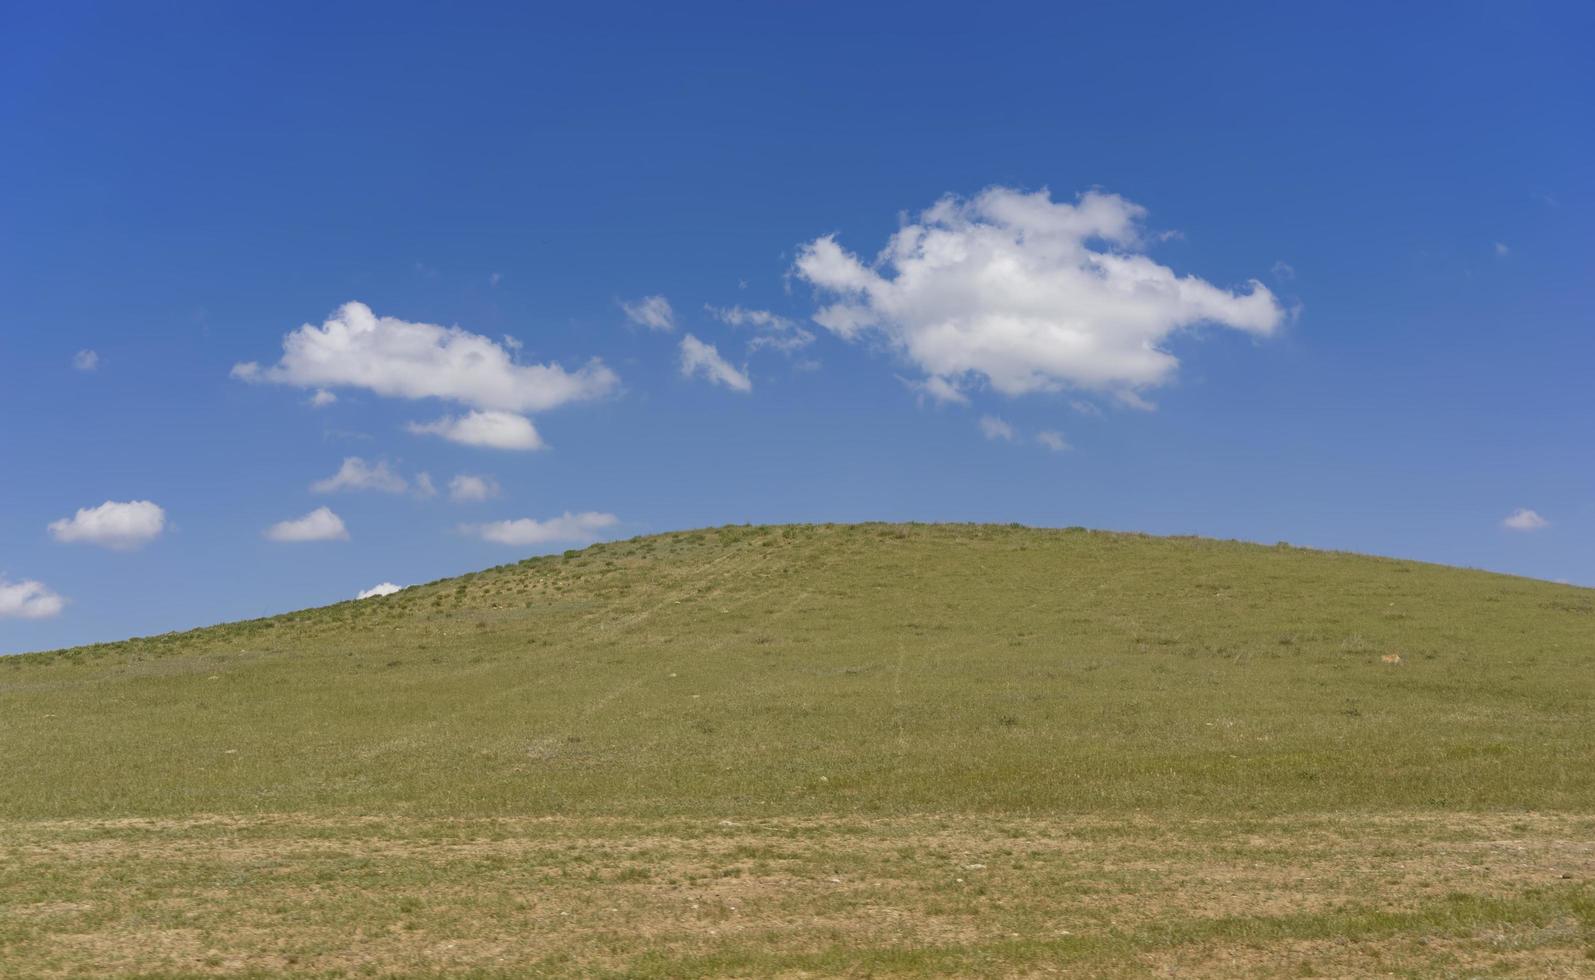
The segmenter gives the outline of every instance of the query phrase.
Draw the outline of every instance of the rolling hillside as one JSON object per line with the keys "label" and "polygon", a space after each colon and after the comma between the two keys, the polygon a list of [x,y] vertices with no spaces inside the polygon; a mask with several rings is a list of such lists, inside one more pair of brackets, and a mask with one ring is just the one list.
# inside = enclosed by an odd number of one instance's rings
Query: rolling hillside
{"label": "rolling hillside", "polygon": [[1098,972],[1362,972],[1376,962],[1413,971],[1491,969],[1580,974],[1595,946],[1595,592],[1447,567],[1282,547],[1008,525],[726,527],[601,545],[321,609],[154,638],[0,659],[0,966],[16,973],[500,973],[1029,972],[1078,961]]}

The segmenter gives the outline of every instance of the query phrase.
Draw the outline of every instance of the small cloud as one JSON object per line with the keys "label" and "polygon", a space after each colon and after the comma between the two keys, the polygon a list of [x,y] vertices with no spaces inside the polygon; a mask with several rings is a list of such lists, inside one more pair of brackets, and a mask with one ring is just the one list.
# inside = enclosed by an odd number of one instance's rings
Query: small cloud
{"label": "small cloud", "polygon": [[331,405],[337,402],[338,398],[336,394],[326,389],[317,389],[308,402],[311,407],[318,408],[323,408]]}
{"label": "small cloud", "polygon": [[1069,401],[1069,407],[1074,411],[1082,415],[1093,417],[1100,417],[1104,414],[1099,406],[1092,402],[1077,399]]}
{"label": "small cloud", "polygon": [[231,377],[251,383],[286,384],[314,391],[348,386],[363,389],[384,397],[415,399],[441,398],[476,409],[506,412],[534,412],[575,401],[603,397],[618,387],[619,377],[595,359],[574,372],[556,364],[518,364],[511,350],[483,336],[464,329],[378,316],[365,304],[350,301],[319,325],[306,324],[284,336],[280,362],[264,368],[257,362],[240,362],[231,369]]}
{"label": "small cloud", "polygon": [[765,310],[743,308],[740,305],[724,308],[706,304],[705,309],[718,320],[731,326],[752,326],[764,329],[781,330],[788,330],[798,326],[794,320]]}
{"label": "small cloud", "polygon": [[766,348],[790,355],[806,347],[815,340],[815,335],[792,319],[767,310],[749,309],[738,306],[724,308],[706,305],[705,309],[718,320],[734,327],[751,327],[759,331],[758,335],[750,339],[747,346],[750,352]]}
{"label": "small cloud", "polygon": [[1506,517],[1502,522],[1502,526],[1508,529],[1527,532],[1541,529],[1549,526],[1550,522],[1531,509],[1519,508]]}
{"label": "small cloud", "polygon": [[489,285],[495,287],[501,284],[503,278],[501,273],[497,272],[492,272],[489,277]]}
{"label": "small cloud", "polygon": [[315,493],[331,493],[343,491],[358,491],[369,490],[390,493],[403,493],[409,489],[409,483],[401,476],[390,469],[386,461],[379,461],[373,466],[360,457],[346,457],[336,474],[311,485],[310,490]]}
{"label": "small cloud", "polygon": [[429,473],[423,471],[416,474],[414,481],[415,492],[417,496],[424,498],[430,498],[438,494]]}
{"label": "small cloud", "polygon": [[1494,248],[1495,254],[1499,257],[1505,257],[1511,252],[1510,248],[1504,243],[1498,241],[1494,243]]}
{"label": "small cloud", "polygon": [[400,591],[405,587],[389,582],[384,582],[360,592],[354,598],[360,600],[391,595]]}
{"label": "small cloud", "polygon": [[100,357],[97,352],[91,349],[82,349],[75,354],[72,361],[74,369],[84,372],[93,372],[99,367]]}
{"label": "small cloud", "polygon": [[523,416],[501,411],[473,411],[463,417],[445,416],[431,423],[409,423],[405,429],[414,434],[433,434],[461,444],[489,448],[526,451],[542,449],[546,446],[531,421]]}
{"label": "small cloud", "polygon": [[1122,389],[1114,392],[1115,399],[1124,406],[1139,411],[1152,412],[1157,410],[1156,404],[1148,400],[1135,391],[1127,389]]}
{"label": "small cloud", "polygon": [[620,305],[627,318],[632,322],[651,330],[667,332],[676,329],[673,311],[667,299],[661,295],[651,295],[635,301],[620,301]]}
{"label": "small cloud", "polygon": [[48,529],[57,541],[65,543],[88,543],[118,550],[131,550],[142,546],[159,535],[165,527],[165,512],[160,506],[148,500],[123,502],[108,501],[98,507],[79,509],[73,517],[60,519],[48,525]]}
{"label": "small cloud", "polygon": [[448,482],[450,499],[456,502],[480,502],[498,497],[501,493],[501,487],[493,477],[467,474],[458,474]]}
{"label": "small cloud", "polygon": [[349,535],[341,518],[328,508],[323,506],[299,518],[282,521],[273,525],[264,532],[267,538],[274,541],[291,543],[338,540],[349,540]]}
{"label": "small cloud", "polygon": [[680,344],[680,368],[682,376],[689,377],[700,375],[712,383],[720,384],[739,392],[747,393],[752,391],[751,380],[745,372],[734,367],[721,356],[714,345],[702,342],[689,333],[683,337]]}
{"label": "small cloud", "polygon": [[618,518],[612,514],[596,512],[571,513],[567,511],[561,516],[544,521],[527,518],[479,524],[464,524],[459,526],[460,531],[493,543],[522,546],[597,540],[602,532],[618,523]]}
{"label": "small cloud", "polygon": [[41,619],[57,616],[63,610],[66,600],[40,582],[33,580],[13,582],[0,575],[0,618]]}
{"label": "small cloud", "polygon": [[922,399],[927,398],[938,404],[956,404],[965,405],[969,404],[969,398],[951,381],[944,377],[932,375],[921,381],[904,380],[905,384],[919,393]]}
{"label": "small cloud", "polygon": [[1065,452],[1072,448],[1060,433],[1055,431],[1041,431],[1036,436],[1037,442],[1053,452]]}
{"label": "small cloud", "polygon": [[1274,277],[1279,280],[1284,281],[1290,281],[1296,279],[1296,270],[1288,263],[1282,260],[1274,262],[1271,270]]}
{"label": "small cloud", "polygon": [[994,441],[1000,440],[1011,442],[1015,440],[1016,433],[1013,427],[1007,422],[995,416],[985,415],[979,419],[979,426],[986,439]]}

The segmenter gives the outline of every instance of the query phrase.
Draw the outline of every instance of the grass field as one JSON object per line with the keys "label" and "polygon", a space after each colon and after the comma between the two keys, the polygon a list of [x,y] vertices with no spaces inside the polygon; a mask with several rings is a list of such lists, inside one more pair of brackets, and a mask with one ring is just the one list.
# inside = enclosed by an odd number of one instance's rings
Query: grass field
{"label": "grass field", "polygon": [[0,660],[0,975],[43,975],[828,975],[832,974],[1595,975],[1595,593],[1572,587],[1402,561],[1204,540],[986,526],[828,526],[724,528],[606,544],[332,607],[175,635]]}

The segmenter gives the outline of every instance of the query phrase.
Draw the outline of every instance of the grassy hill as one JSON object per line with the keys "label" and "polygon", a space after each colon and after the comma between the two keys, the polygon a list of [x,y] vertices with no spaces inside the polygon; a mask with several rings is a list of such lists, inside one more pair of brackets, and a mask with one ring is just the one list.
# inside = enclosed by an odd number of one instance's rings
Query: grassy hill
{"label": "grassy hill", "polygon": [[1235,543],[1010,526],[828,525],[721,529],[650,537],[522,562],[377,598],[163,637],[0,659],[0,972],[25,973],[589,974],[1036,972],[1075,962],[1094,972],[1234,973],[1495,970],[1583,975],[1595,962],[1595,622],[1595,592],[1407,561]]}

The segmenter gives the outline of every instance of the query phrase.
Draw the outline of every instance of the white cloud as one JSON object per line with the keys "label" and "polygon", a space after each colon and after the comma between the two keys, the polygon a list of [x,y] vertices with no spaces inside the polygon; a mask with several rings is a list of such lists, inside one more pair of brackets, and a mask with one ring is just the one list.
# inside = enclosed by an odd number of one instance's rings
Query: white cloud
{"label": "white cloud", "polygon": [[1272,274],[1278,279],[1284,281],[1294,280],[1296,277],[1296,270],[1288,263],[1282,260],[1278,260],[1274,264],[1271,269]]}
{"label": "white cloud", "polygon": [[354,301],[343,306],[319,327],[307,323],[284,337],[282,360],[268,368],[252,362],[234,365],[232,376],[246,381],[288,384],[306,388],[359,387],[387,397],[445,399],[480,409],[507,412],[539,411],[570,402],[603,396],[615,388],[619,379],[596,358],[573,373],[553,364],[523,365],[515,363],[508,350],[491,339],[462,329],[376,316],[368,306]]}
{"label": "white cloud", "polygon": [[66,600],[40,582],[33,580],[12,582],[0,575],[0,618],[40,619],[53,617],[61,613]]}
{"label": "white cloud", "polygon": [[304,542],[338,540],[349,540],[349,535],[341,518],[328,508],[323,506],[299,518],[282,521],[268,528],[264,533],[271,540],[281,542]]}
{"label": "white cloud", "polygon": [[458,474],[449,481],[449,494],[452,501],[459,502],[479,502],[498,497],[501,492],[501,487],[493,477],[467,474]]}
{"label": "white cloud", "polygon": [[815,338],[814,334],[790,318],[766,310],[748,309],[738,306],[723,308],[706,305],[706,310],[717,319],[733,327],[751,327],[760,332],[748,341],[748,349],[752,351],[766,348],[776,350],[789,355],[811,344]]}
{"label": "white cloud", "polygon": [[663,295],[651,295],[635,301],[621,301],[620,305],[627,318],[636,324],[652,330],[668,332],[675,329],[674,313],[668,300]]}
{"label": "white cloud", "polygon": [[996,440],[1013,441],[1016,437],[1015,431],[1009,423],[995,416],[985,415],[979,419],[979,425],[982,432],[988,440]]}
{"label": "white cloud", "polygon": [[165,527],[165,511],[149,500],[123,502],[108,501],[98,507],[79,509],[73,517],[60,519],[49,524],[48,529],[55,539],[64,543],[84,542],[119,550],[131,550],[139,547],[158,536]]}
{"label": "white cloud", "polygon": [[1506,517],[1502,522],[1503,527],[1518,531],[1532,531],[1541,529],[1549,526],[1550,522],[1533,510],[1524,508],[1519,508]]}
{"label": "white cloud", "polygon": [[317,389],[307,403],[312,407],[319,408],[326,407],[336,403],[338,399],[336,394],[325,389]]}
{"label": "white cloud", "polygon": [[389,582],[384,582],[370,588],[359,592],[355,598],[359,600],[390,595],[402,590],[405,587]]}
{"label": "white cloud", "polygon": [[1039,431],[1036,436],[1036,441],[1046,448],[1054,452],[1064,452],[1072,448],[1059,431]]}
{"label": "white cloud", "polygon": [[434,434],[458,443],[480,447],[510,450],[535,450],[545,448],[545,444],[531,421],[522,416],[507,412],[491,411],[474,411],[462,417],[445,416],[431,423],[409,423],[406,427],[409,432],[416,434]]}
{"label": "white cloud", "polygon": [[416,495],[423,498],[430,498],[438,494],[429,472],[422,471],[416,474],[414,481]]}
{"label": "white cloud", "polygon": [[967,200],[946,197],[894,234],[876,261],[867,265],[826,235],[801,247],[795,273],[835,300],[814,314],[814,321],[846,339],[877,335],[930,376],[950,380],[975,375],[1008,396],[1073,387],[1103,391],[1133,391],[1169,381],[1179,362],[1160,346],[1178,330],[1210,322],[1266,337],[1285,317],[1272,292],[1254,279],[1245,293],[1230,292],[1192,276],[1180,276],[1139,251],[1143,208],[1115,195],[1092,191],[1073,204],[1053,202],[1046,190],[1030,194],[998,186]]}
{"label": "white cloud", "polygon": [[1077,399],[1069,401],[1069,407],[1079,414],[1095,417],[1101,417],[1103,413],[1101,408],[1094,403],[1084,400]]}
{"label": "white cloud", "polygon": [[687,333],[682,339],[680,345],[680,369],[683,376],[689,377],[700,375],[710,381],[744,393],[751,392],[752,384],[747,374],[733,366],[722,357],[714,345],[702,342],[692,335]]}
{"label": "white cloud", "polygon": [[509,545],[539,545],[568,542],[584,542],[594,540],[606,529],[618,523],[618,518],[612,514],[595,512],[572,513],[567,511],[562,516],[543,521],[527,518],[489,523],[460,525],[459,530],[491,542]]}
{"label": "white cloud", "polygon": [[390,493],[403,493],[409,489],[409,483],[401,476],[390,469],[386,461],[379,461],[373,466],[360,457],[346,457],[336,474],[311,485],[310,490],[316,493],[330,493],[344,491],[372,490]]}
{"label": "white cloud", "polygon": [[732,326],[753,326],[764,329],[789,330],[798,325],[794,320],[774,313],[770,311],[744,308],[739,305],[724,308],[706,304],[705,309],[720,321]]}
{"label": "white cloud", "polygon": [[1510,253],[1510,248],[1505,244],[1501,242],[1496,242],[1494,245],[1494,250],[1497,256],[1504,257]]}
{"label": "white cloud", "polygon": [[77,352],[73,358],[73,367],[77,370],[85,372],[93,372],[99,367],[100,358],[97,352],[91,349],[84,349]]}
{"label": "white cloud", "polygon": [[921,395],[921,402],[926,397],[939,404],[969,404],[970,400],[951,380],[937,376],[931,376],[919,381],[912,379],[898,378]]}

